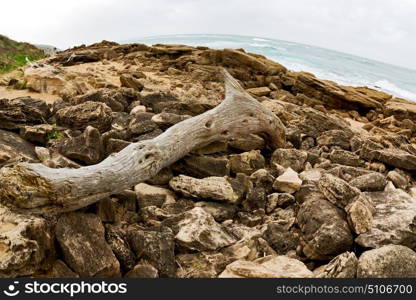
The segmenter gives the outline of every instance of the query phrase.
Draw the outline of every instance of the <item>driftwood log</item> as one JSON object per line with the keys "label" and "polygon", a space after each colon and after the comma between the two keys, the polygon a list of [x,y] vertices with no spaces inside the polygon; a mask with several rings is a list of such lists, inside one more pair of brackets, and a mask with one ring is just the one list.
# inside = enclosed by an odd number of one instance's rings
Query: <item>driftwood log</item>
{"label": "driftwood log", "polygon": [[285,143],[285,129],[279,118],[246,92],[228,72],[224,70],[226,96],[221,104],[209,111],[181,122],[171,127],[162,134],[155,138],[131,144],[118,153],[111,155],[99,164],[73,169],[54,169],[38,163],[19,163],[15,165],[2,168],[0,172],[0,203],[22,212],[45,214],[72,211],[89,205],[107,196],[124,190],[153,177],[162,169],[170,165],[186,155],[191,151],[216,141],[229,139],[243,134],[256,133],[267,134],[269,141],[269,145],[273,148],[282,147]]}

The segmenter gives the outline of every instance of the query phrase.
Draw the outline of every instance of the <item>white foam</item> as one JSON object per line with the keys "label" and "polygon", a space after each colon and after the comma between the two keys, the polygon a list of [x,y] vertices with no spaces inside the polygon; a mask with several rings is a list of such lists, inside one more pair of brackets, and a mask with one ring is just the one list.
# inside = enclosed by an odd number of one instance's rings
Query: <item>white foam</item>
{"label": "white foam", "polygon": [[375,82],[374,85],[380,88],[380,89],[395,95],[416,101],[416,94],[406,90],[400,88],[395,85],[387,80],[382,80]]}
{"label": "white foam", "polygon": [[256,41],[264,42],[268,42],[271,40],[260,38],[254,38],[251,40]]}

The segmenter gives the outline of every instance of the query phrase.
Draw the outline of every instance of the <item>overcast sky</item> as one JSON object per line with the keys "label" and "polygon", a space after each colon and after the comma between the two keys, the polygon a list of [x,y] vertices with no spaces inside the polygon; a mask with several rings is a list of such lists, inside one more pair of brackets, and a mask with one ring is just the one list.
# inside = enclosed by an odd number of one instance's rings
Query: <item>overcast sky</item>
{"label": "overcast sky", "polygon": [[192,33],[211,33],[234,34],[265,37],[309,44],[337,50],[416,69],[416,0],[205,0],[71,0],[67,1],[49,0],[22,0],[18,1],[1,1],[0,32],[16,40],[55,45],[61,49],[80,44],[96,42],[104,39],[117,41],[156,35]]}

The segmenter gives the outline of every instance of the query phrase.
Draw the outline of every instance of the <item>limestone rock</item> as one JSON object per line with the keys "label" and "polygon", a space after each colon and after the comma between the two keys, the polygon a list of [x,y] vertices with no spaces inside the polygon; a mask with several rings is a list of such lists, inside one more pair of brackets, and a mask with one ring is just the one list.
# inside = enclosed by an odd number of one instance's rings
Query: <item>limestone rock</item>
{"label": "limestone rock", "polygon": [[330,202],[342,208],[349,204],[356,197],[360,194],[360,191],[356,188],[350,185],[345,181],[331,174],[327,173],[327,174],[322,175],[318,183],[319,189]]}
{"label": "limestone rock", "polygon": [[209,214],[203,209],[199,207],[196,207],[191,210],[184,213],[181,220],[176,224],[177,232],[174,239],[182,246],[192,250],[205,251],[213,251],[231,245],[237,241],[235,237],[230,234],[219,224],[214,220],[213,216]]}
{"label": "limestone rock", "polygon": [[234,155],[230,155],[230,167],[232,172],[237,173],[243,173],[249,175],[258,169],[263,168],[265,164],[265,160],[258,150],[252,150],[252,151]]}
{"label": "limestone rock", "polygon": [[143,208],[149,206],[153,206],[162,207],[162,205],[175,202],[175,196],[173,192],[167,189],[150,185],[145,183],[141,183],[135,186],[135,190],[139,207],[139,208]]}
{"label": "limestone rock", "polygon": [[23,97],[10,100],[6,99],[0,99],[0,128],[7,129],[17,129],[25,125],[32,125],[45,123],[45,121],[50,117],[50,111],[46,103],[42,100],[35,99],[28,97]]}
{"label": "limestone rock", "polygon": [[219,276],[219,278],[303,278],[312,277],[312,272],[308,270],[306,266],[301,262],[295,259],[284,256],[265,256],[267,257],[260,258],[252,262],[250,261],[239,260],[227,265],[226,269]]}
{"label": "limestone rock", "polygon": [[396,245],[387,245],[380,248],[367,251],[362,254],[359,259],[357,277],[362,278],[403,278],[408,277],[412,278],[416,277],[416,253],[407,247]]}
{"label": "limestone rock", "polygon": [[176,272],[176,268],[174,250],[174,235],[171,229],[166,227],[156,227],[144,230],[136,227],[137,226],[132,226],[127,231],[128,240],[136,257],[144,259],[157,269],[161,277],[173,277]]}
{"label": "limestone rock", "polygon": [[355,233],[360,234],[364,233],[370,230],[373,220],[373,216],[375,212],[375,209],[365,196],[359,196],[358,198],[344,208],[348,215],[348,220]]}
{"label": "limestone rock", "polygon": [[272,163],[275,163],[280,165],[286,168],[291,168],[295,171],[298,172],[303,172],[308,157],[308,153],[305,151],[294,149],[277,149],[273,154],[271,160]]}
{"label": "limestone rock", "polygon": [[20,128],[20,136],[24,139],[30,142],[32,142],[44,145],[48,142],[49,138],[51,138],[51,134],[54,130],[54,126],[47,124],[40,124],[42,125],[28,126],[24,126]]}
{"label": "limestone rock", "polygon": [[105,237],[107,242],[110,246],[113,252],[120,264],[122,270],[127,271],[131,270],[135,265],[136,260],[136,256],[130,248],[126,235],[125,231],[118,226],[116,226],[109,224],[105,224]]}
{"label": "limestone rock", "polygon": [[151,120],[155,123],[162,128],[167,128],[176,124],[189,118],[191,116],[186,115],[182,115],[171,113],[166,112],[162,112],[153,116]]}
{"label": "limestone rock", "polygon": [[196,203],[195,202],[195,207],[200,207],[213,216],[216,221],[220,223],[226,220],[234,219],[233,218],[237,211],[237,207],[234,205],[224,203],[212,202],[204,201],[200,201]]}
{"label": "limestone rock", "polygon": [[361,190],[362,191],[383,191],[387,183],[385,176],[379,173],[373,172],[375,173],[372,173],[360,176],[350,181],[349,184]]}
{"label": "limestone rock", "polygon": [[337,146],[345,150],[349,150],[350,149],[350,145],[351,135],[342,130],[330,130],[325,132],[316,139],[317,144],[320,146],[329,146],[327,147]]}
{"label": "limestone rock", "polygon": [[104,148],[101,134],[95,127],[88,126],[81,135],[74,137],[60,139],[58,142],[58,151],[63,155],[69,158],[74,160],[83,162],[86,164],[90,165],[98,163],[103,159],[104,155]]}
{"label": "limestone rock", "polygon": [[56,236],[63,253],[65,262],[82,277],[116,277],[120,275],[120,265],[106,241],[104,235],[104,228],[98,216],[91,214],[86,214],[75,212],[67,214],[61,216],[58,221],[56,227]]}
{"label": "limestone rock", "polygon": [[135,90],[141,91],[144,87],[142,83],[131,75],[129,74],[122,74],[120,77],[121,86],[124,87],[131,88]]}
{"label": "limestone rock", "polygon": [[348,151],[342,150],[335,150],[330,153],[329,159],[330,159],[332,163],[350,166],[356,167],[360,167],[364,166],[365,163],[359,156]]}
{"label": "limestone rock", "polygon": [[84,130],[86,127],[91,126],[98,129],[102,133],[109,130],[113,119],[111,110],[106,104],[97,102],[88,101],[83,103],[73,106],[66,107],[61,109],[56,112],[55,116],[58,124],[72,129]]}
{"label": "limestone rock", "polygon": [[228,142],[228,145],[233,148],[243,151],[259,150],[264,148],[266,143],[264,139],[263,138],[259,136],[254,134],[249,134],[251,135],[248,135],[236,137],[232,139]]}
{"label": "limestone rock", "polygon": [[317,200],[308,200],[301,205],[297,216],[297,222],[302,232],[302,237],[305,242],[303,252],[308,258],[320,260],[326,260],[351,249],[353,243],[352,234],[346,221],[346,217],[344,212],[326,200],[319,199]]}
{"label": "limestone rock", "polygon": [[21,160],[26,161],[37,161],[37,156],[35,150],[35,146],[28,142],[22,139],[21,137],[14,133],[6,131],[0,129],[0,167],[9,162]]}
{"label": "limestone rock", "polygon": [[229,160],[225,157],[200,156],[191,156],[184,159],[185,165],[185,171],[191,175],[200,178],[212,176],[216,176],[220,177],[224,176],[228,176],[230,172],[230,165]]}
{"label": "limestone rock", "polygon": [[402,190],[398,189],[397,190],[381,192],[369,192],[364,194],[375,210],[370,229],[356,238],[356,242],[363,247],[372,248],[377,248],[389,244],[400,244],[412,248],[416,247],[416,230],[414,221],[416,216],[416,199]]}
{"label": "limestone rock", "polygon": [[399,168],[407,170],[416,170],[416,155],[413,155],[403,150],[390,148],[391,149],[386,149],[376,150],[372,151],[368,154],[370,159],[375,159],[380,161],[388,165]]}
{"label": "limestone rock", "polygon": [[181,278],[215,278],[225,267],[227,263],[226,257],[221,253],[217,253],[201,252],[203,253],[187,254],[181,254],[177,255],[176,259],[179,266],[177,277]]}
{"label": "limestone rock", "polygon": [[182,193],[184,196],[196,198],[208,199],[220,201],[224,201],[230,203],[235,203],[239,200],[239,196],[234,190],[232,185],[226,178],[222,177],[207,177],[202,179],[198,179],[183,175],[180,175],[170,180],[169,185],[174,191]]}
{"label": "limestone rock", "polygon": [[396,188],[406,189],[409,184],[409,179],[404,175],[400,172],[396,170],[395,170],[388,172],[387,177],[387,178],[392,181]]}
{"label": "limestone rock", "polygon": [[320,267],[314,271],[315,277],[320,278],[355,278],[357,274],[358,262],[356,255],[352,252],[346,252],[339,255],[333,259],[327,264]]}
{"label": "limestone rock", "polygon": [[302,182],[302,181],[299,177],[297,172],[296,172],[290,168],[288,168],[283,174],[276,178],[276,179],[273,184],[273,189],[274,189],[279,192],[287,193],[292,194],[300,189]]}
{"label": "limestone rock", "polygon": [[151,265],[152,264],[144,263],[138,263],[132,270],[127,273],[126,273],[124,277],[129,278],[157,278],[159,277],[158,270]]}
{"label": "limestone rock", "polygon": [[35,276],[35,277],[48,278],[77,278],[80,276],[79,275],[75,273],[61,260],[56,260],[52,265],[52,266],[48,271],[43,274]]}
{"label": "limestone rock", "polygon": [[40,269],[45,268],[50,260],[54,258],[55,251],[54,246],[53,235],[50,224],[48,224],[46,220],[39,217],[21,215],[13,212],[4,207],[0,207],[0,226],[1,230],[0,237],[0,277],[16,277],[32,275]]}
{"label": "limestone rock", "polygon": [[271,91],[270,88],[266,87],[257,87],[259,88],[255,88],[247,89],[246,91],[251,94],[258,97],[267,96],[269,95]]}

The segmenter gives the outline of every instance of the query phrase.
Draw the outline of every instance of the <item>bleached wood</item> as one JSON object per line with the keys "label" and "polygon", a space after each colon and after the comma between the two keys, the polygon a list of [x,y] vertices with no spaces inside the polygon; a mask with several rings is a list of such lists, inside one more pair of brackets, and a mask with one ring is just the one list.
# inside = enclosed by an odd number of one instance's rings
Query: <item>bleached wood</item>
{"label": "bleached wood", "polygon": [[75,210],[86,206],[100,200],[107,196],[127,189],[156,175],[161,169],[170,165],[186,155],[193,150],[219,140],[226,140],[239,135],[253,133],[262,133],[268,135],[269,145],[273,148],[282,147],[285,143],[285,129],[279,118],[246,92],[228,72],[223,70],[225,80],[226,96],[222,103],[215,108],[204,113],[176,124],[154,139],[142,141],[130,145],[118,153],[112,155],[98,164],[77,169],[53,169],[37,163],[22,163],[9,167],[3,168],[0,172],[0,202],[15,209],[32,213],[55,213]]}

